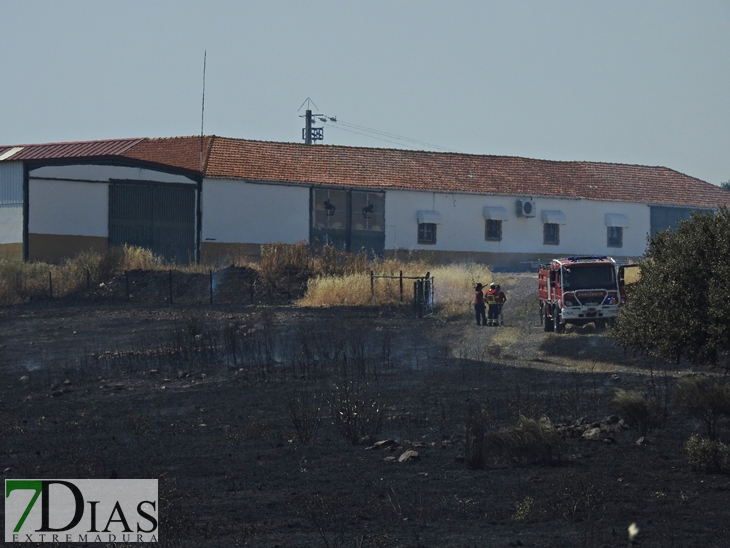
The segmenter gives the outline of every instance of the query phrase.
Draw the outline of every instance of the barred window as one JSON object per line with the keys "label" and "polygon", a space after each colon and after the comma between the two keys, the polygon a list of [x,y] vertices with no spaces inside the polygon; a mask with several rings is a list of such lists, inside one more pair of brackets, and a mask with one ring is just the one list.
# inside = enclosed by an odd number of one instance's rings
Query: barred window
{"label": "barred window", "polygon": [[502,237],[502,220],[493,220],[487,219],[485,225],[485,240],[492,241],[501,241]]}
{"label": "barred window", "polygon": [[608,247],[614,247],[619,248],[623,246],[623,227],[613,226],[609,226],[607,229],[607,243]]}
{"label": "barred window", "polygon": [[559,245],[559,224],[553,223],[544,223],[544,234],[543,245]]}
{"label": "barred window", "polygon": [[418,223],[418,244],[436,244],[436,238],[437,224],[433,223]]}

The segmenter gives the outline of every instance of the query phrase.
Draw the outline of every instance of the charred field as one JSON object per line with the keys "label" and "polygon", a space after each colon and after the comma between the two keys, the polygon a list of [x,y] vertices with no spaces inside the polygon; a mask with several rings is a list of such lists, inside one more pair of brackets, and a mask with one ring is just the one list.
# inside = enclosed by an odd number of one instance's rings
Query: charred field
{"label": "charred field", "polygon": [[[628,525],[637,523],[641,546],[728,546],[730,478],[724,473],[704,474],[689,467],[683,445],[691,435],[703,430],[675,404],[675,379],[691,370],[625,354],[607,331],[571,328],[563,335],[543,332],[537,315],[536,276],[518,273],[501,281],[508,294],[504,327],[475,327],[467,295],[463,317],[446,321],[437,316],[420,318],[408,307],[303,308],[287,304],[260,304],[229,289],[226,304],[205,304],[186,302],[182,293],[172,305],[163,299],[133,300],[94,292],[0,309],[0,470],[5,478],[158,478],[160,493],[160,543],[164,546],[394,547],[489,546],[579,547],[626,546]],[[655,395],[662,404],[662,420],[643,429],[619,413],[612,401],[617,388]],[[166,277],[146,280],[145,291],[165,295]],[[534,427],[549,420],[550,434]]]}

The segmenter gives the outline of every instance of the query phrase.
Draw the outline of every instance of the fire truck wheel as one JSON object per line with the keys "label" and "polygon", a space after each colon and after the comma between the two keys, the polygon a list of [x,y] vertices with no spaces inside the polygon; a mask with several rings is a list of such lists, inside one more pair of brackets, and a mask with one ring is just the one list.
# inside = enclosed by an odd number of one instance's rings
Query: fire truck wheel
{"label": "fire truck wheel", "polygon": [[554,327],[555,332],[562,333],[565,331],[565,325],[562,321],[560,309],[556,306],[554,309],[553,317]]}
{"label": "fire truck wheel", "polygon": [[542,314],[544,331],[547,332],[551,332],[554,330],[553,319],[547,316],[548,312],[547,311],[548,307],[544,307],[543,310],[543,316]]}

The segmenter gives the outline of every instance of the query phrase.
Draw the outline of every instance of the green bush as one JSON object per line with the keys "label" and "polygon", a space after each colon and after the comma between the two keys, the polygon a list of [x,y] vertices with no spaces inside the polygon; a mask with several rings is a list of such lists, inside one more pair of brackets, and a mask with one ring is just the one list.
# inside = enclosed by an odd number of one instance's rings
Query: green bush
{"label": "green bush", "polygon": [[518,521],[523,521],[527,519],[530,514],[534,500],[532,497],[526,496],[522,502],[517,502],[515,512],[512,517],[513,520]]}
{"label": "green bush", "polygon": [[534,464],[550,464],[561,459],[563,441],[557,431],[548,418],[544,416],[537,420],[520,416],[515,426],[497,431],[485,432],[483,442],[483,449],[484,457],[491,457],[498,461],[502,460],[516,466]]}
{"label": "green bush", "polygon": [[645,435],[651,428],[659,426],[663,423],[665,412],[656,400],[648,400],[645,395],[638,391],[630,390],[617,389],[614,395],[613,402],[617,408],[620,415],[626,418],[627,422],[638,429],[641,434]]}
{"label": "green bush", "polygon": [[712,441],[717,440],[717,429],[719,421],[723,418],[730,417],[730,384],[724,379],[702,375],[694,375],[678,380],[679,400],[682,407],[693,417],[699,420],[706,426],[708,438]]}
{"label": "green bush", "polygon": [[727,467],[730,462],[730,448],[721,442],[704,439],[700,436],[695,434],[685,443],[684,448],[687,454],[687,459],[690,466],[695,470],[709,473],[721,471]]}

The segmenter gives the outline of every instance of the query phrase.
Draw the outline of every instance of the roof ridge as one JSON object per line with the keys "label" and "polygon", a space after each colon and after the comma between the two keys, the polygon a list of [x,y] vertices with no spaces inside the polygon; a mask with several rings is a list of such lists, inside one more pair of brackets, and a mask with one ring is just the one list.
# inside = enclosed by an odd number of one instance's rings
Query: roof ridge
{"label": "roof ridge", "polygon": [[[308,145],[299,142],[262,140],[212,135],[202,135],[208,148],[204,153],[205,158],[203,164],[204,174],[206,172],[215,142],[227,142],[283,146],[299,148],[304,146],[314,149],[368,151],[383,153],[412,155],[417,157],[430,156],[445,158],[463,157],[478,159],[482,158],[503,159],[508,159],[531,162],[539,162],[551,165],[603,166],[616,166],[667,170],[709,184],[713,184],[708,182],[665,166],[584,160],[558,160],[509,155],[420,150],[400,148],[370,147],[348,145],[328,144]],[[0,148],[58,146],[117,142],[130,141],[130,146],[125,153],[145,142],[178,141],[200,139],[201,135],[190,135],[188,136],[148,137],[108,139],[27,144],[0,145]]]}
{"label": "roof ridge", "polygon": [[535,162],[543,162],[551,164],[563,164],[634,167],[656,169],[656,168],[667,169],[685,175],[685,174],[665,166],[603,161],[591,160],[560,160],[501,154],[485,154],[461,152],[437,151],[396,148],[330,144],[307,145],[299,142],[283,141],[276,141],[219,136],[214,136],[223,141],[242,142],[256,144],[301,147],[309,147],[315,149],[339,149],[396,153],[402,153],[418,155],[435,155],[445,157],[452,157],[456,156],[478,158],[511,159]]}
{"label": "roof ridge", "polygon": [[207,143],[207,151],[204,155],[204,160],[201,172],[200,174],[204,176],[207,172],[208,165],[217,136],[213,134],[209,136],[205,136],[205,138],[208,142]]}
{"label": "roof ridge", "polygon": [[73,145],[97,143],[105,143],[127,141],[134,141],[141,142],[147,139],[146,137],[132,137],[130,138],[106,139],[78,140],[79,141],[64,141],[40,143],[17,144],[7,145],[0,145],[0,148],[25,147],[41,147],[65,145]]}

